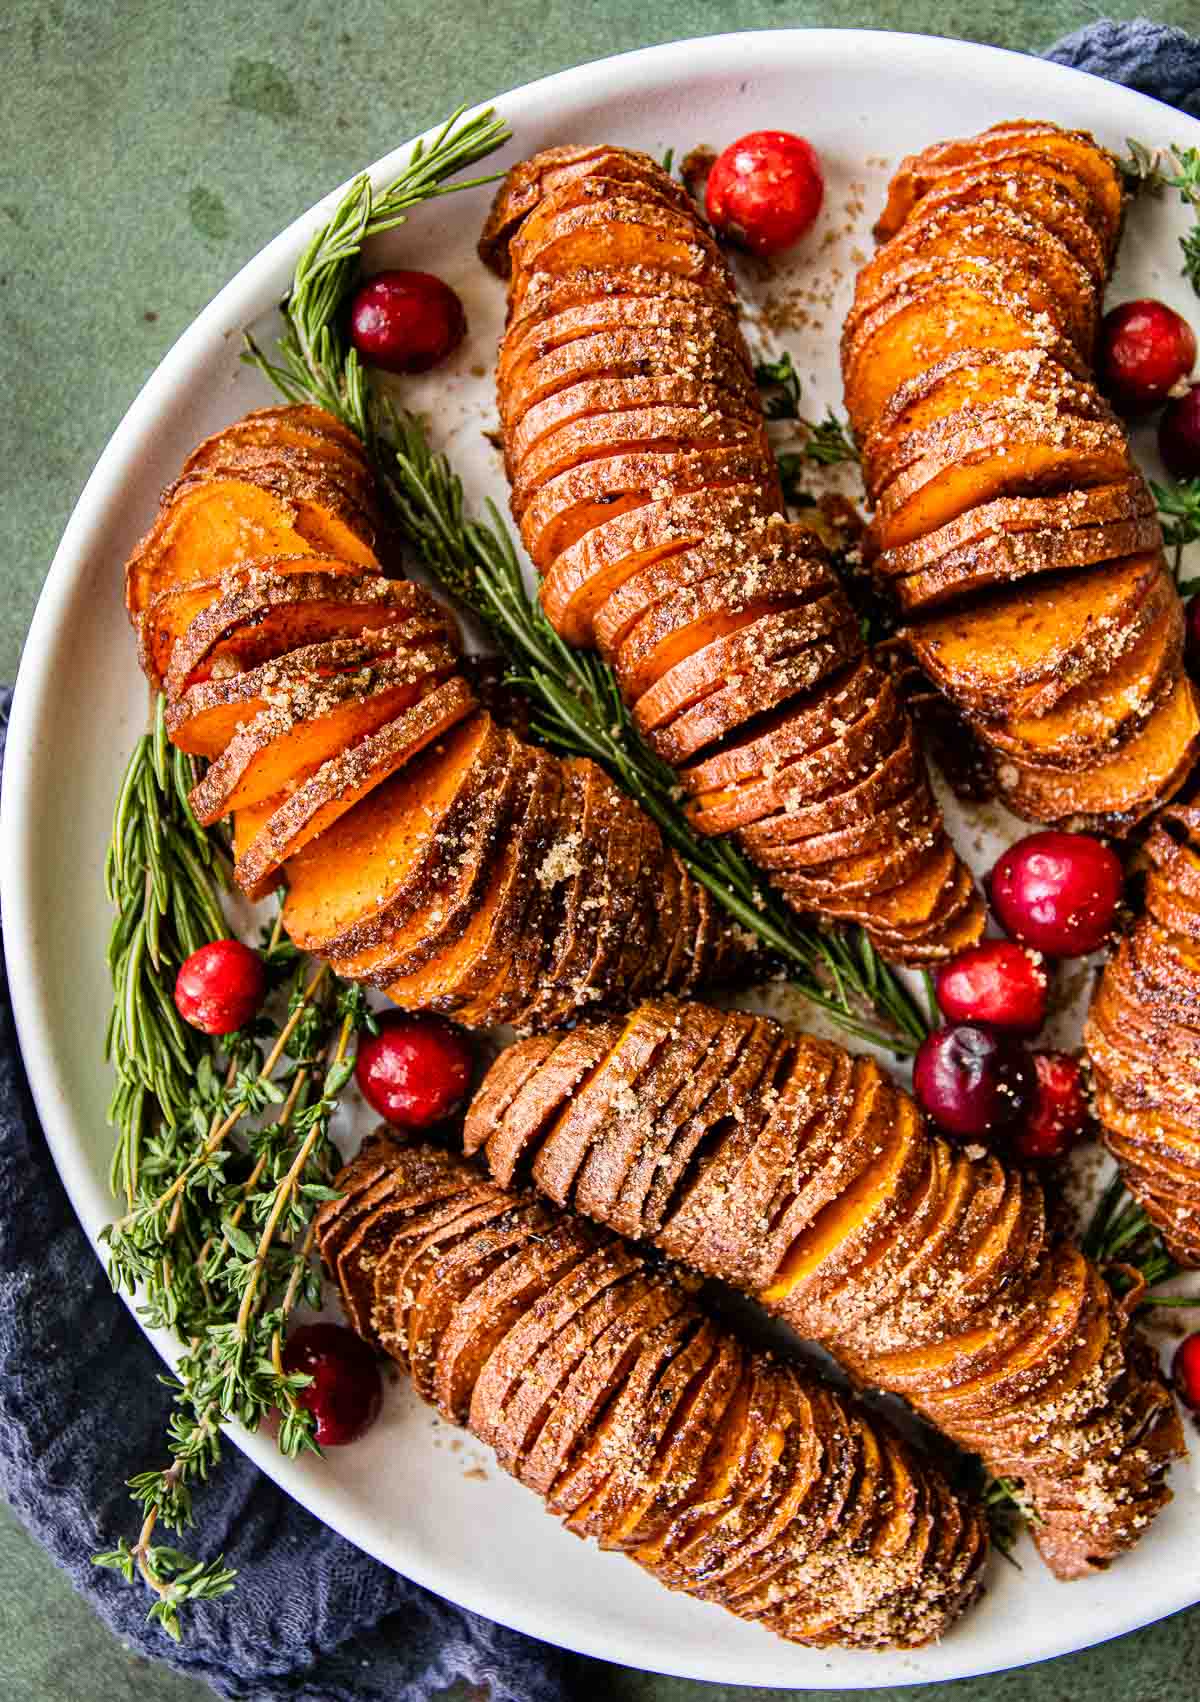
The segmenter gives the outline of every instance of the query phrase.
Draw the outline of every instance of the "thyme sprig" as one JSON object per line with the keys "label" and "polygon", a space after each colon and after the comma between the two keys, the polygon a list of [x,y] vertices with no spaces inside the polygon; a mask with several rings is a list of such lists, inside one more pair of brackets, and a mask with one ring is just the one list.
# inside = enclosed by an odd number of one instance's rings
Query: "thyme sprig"
{"label": "thyme sprig", "polygon": [[1196,224],[1178,240],[1183,256],[1183,274],[1200,296],[1200,147],[1152,149],[1130,137],[1127,141],[1129,154],[1120,164],[1127,187],[1136,192],[1144,191],[1159,198],[1167,191],[1178,191],[1181,201],[1195,214]]}
{"label": "thyme sprig", "polygon": [[[597,760],[654,820],[689,870],[738,923],[784,961],[792,984],[846,1032],[904,1055],[915,1051],[927,1031],[926,1020],[911,996],[860,929],[805,928],[762,880],[753,864],[726,838],[700,838],[681,809],[675,772],[645,744],[625,704],[612,669],[596,655],[575,650],[558,635],[527,586],[511,536],[490,501],[482,518],[467,517],[461,483],[444,455],[434,452],[419,420],[394,412],[389,427],[395,458],[387,477],[402,529],[429,571],[481,617],[508,657],[507,680],[524,692],[535,708],[531,731],[554,749]],[[863,1018],[873,1008],[890,1027],[883,1034]]]}
{"label": "thyme sprig", "polygon": [[1200,588],[1200,581],[1180,579],[1184,548],[1200,539],[1200,477],[1182,480],[1167,486],[1151,481],[1150,486],[1161,518],[1164,542],[1174,551],[1174,571],[1181,591],[1185,593]]}
{"label": "thyme sprig", "polygon": [[784,448],[777,454],[785,497],[794,506],[805,506],[800,476],[806,464],[829,466],[859,461],[860,456],[846,425],[829,408],[821,421],[808,420],[801,412],[801,382],[788,350],[778,360],[757,362],[754,370],[755,378],[763,394],[763,407],[768,422],[792,422],[803,435],[799,448]]}
{"label": "thyme sprig", "polygon": [[[312,972],[301,962],[292,974],[284,1018],[225,1038],[201,1058],[180,1125],[151,1142],[133,1206],[104,1232],[113,1286],[140,1293],[138,1310],[150,1327],[170,1328],[188,1345],[172,1377],[162,1378],[175,1397],[168,1427],[169,1464],[128,1480],[144,1517],[139,1537],[95,1558],[131,1580],[137,1572],[156,1596],[150,1615],[174,1638],[181,1634],[179,1612],[183,1604],[228,1592],[235,1578],[222,1559],[206,1563],[152,1541],[159,1522],[179,1531],[192,1523],[192,1490],[221,1460],[221,1426],[233,1419],[255,1431],[269,1414],[278,1414],[278,1446],[289,1458],[315,1448],[312,1416],[296,1399],[308,1378],[285,1370],[282,1350],[288,1318],[297,1304],[320,1305],[321,1280],[313,1254],[312,1219],[318,1204],[335,1196],[330,1184],[338,1159],[328,1128],[353,1067],[347,1052],[358,1029],[375,1026],[361,989],[339,986],[324,966]],[[270,973],[281,967],[277,929],[262,950]]]}

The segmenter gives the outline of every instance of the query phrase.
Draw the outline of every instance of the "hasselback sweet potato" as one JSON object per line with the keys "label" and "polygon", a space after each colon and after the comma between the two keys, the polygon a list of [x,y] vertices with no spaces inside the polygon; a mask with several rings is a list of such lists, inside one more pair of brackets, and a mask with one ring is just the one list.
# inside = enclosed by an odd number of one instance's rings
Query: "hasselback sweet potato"
{"label": "hasselback sweet potato", "polygon": [[[566,1021],[584,1004],[610,1003],[660,989],[682,991],[731,971],[747,947],[647,817],[592,764],[538,752],[495,724],[458,670],[455,624],[423,587],[384,577],[363,542],[379,525],[370,465],[351,433],[319,408],[263,409],[201,443],[126,571],[127,597],[144,667],[166,689],[168,736],[210,764],[190,796],[204,825],[232,815],[235,880],[254,899],[286,880],[285,923],[299,944],[334,961],[340,974],[380,987],[405,1008],[443,1010],[471,1023],[509,1021],[525,1026]],[[648,680],[657,674],[658,645],[641,643],[636,664]],[[566,457],[581,480],[588,464],[575,446]],[[771,609],[779,591],[767,588],[753,607]],[[268,542],[291,553],[254,554]],[[750,434],[761,434],[761,418],[748,414]]]}
{"label": "hasselback sweet potato", "polygon": [[572,1531],[628,1555],[668,1587],[713,1602],[790,1640],[817,1646],[916,1647],[943,1634],[975,1593],[988,1543],[981,1513],[878,1418],[792,1363],[750,1350],[671,1278],[607,1232],[482,1179],[474,1168],[431,1145],[404,1146],[378,1135],[336,1179],[341,1198],[320,1209],[318,1243],[354,1329],[405,1367],[421,1396],[494,1449],[500,1465],[541,1496]]}
{"label": "hasselback sweet potato", "polygon": [[841,344],[847,406],[863,447],[864,473],[875,511],[863,552],[881,589],[905,613],[912,660],[987,750],[1005,802],[1030,819],[1128,832],[1183,785],[1197,748],[1197,704],[1183,673],[1178,595],[1163,558],[1154,501],[1130,456],[1124,432],[1088,376],[1099,306],[1121,226],[1122,184],[1116,162],[1086,134],[1023,120],[932,148],[901,163],[877,229],[883,245],[862,268]]}
{"label": "hasselback sweet potato", "polygon": [[1135,1542],[1168,1497],[1164,1470],[1184,1449],[1179,1419],[1157,1367],[1099,1272],[1051,1227],[1039,1182],[987,1153],[953,1147],[930,1131],[913,1101],[873,1063],[759,1017],[665,999],[639,1005],[622,1025],[580,1025],[571,1033],[521,1043],[498,1060],[474,1099],[463,1133],[468,1153],[485,1152],[494,1177],[506,1187],[527,1177],[552,1198],[743,1290],[832,1354],[862,1383],[901,1395],[958,1444],[981,1455],[991,1473],[1015,1479],[1036,1517],[1033,1536],[1052,1571],[1068,1579],[1104,1566]]}
{"label": "hasselback sweet potato", "polygon": [[[858,621],[815,535],[783,519],[781,493],[727,268],[711,236],[678,184],[646,157],[610,147],[551,150],[513,168],[497,195],[479,247],[485,261],[509,280],[509,318],[497,365],[497,389],[514,518],[542,579],[542,606],[563,638],[604,654],[644,735],[693,793],[692,819],[701,832],[739,832],[775,808],[804,808],[855,790],[860,808],[871,800],[869,761],[882,760],[904,737],[907,713],[894,693],[884,697],[888,736],[849,763],[835,747],[832,706],[861,674],[864,647]],[[826,846],[820,874],[776,880],[797,908],[860,918],[882,948],[915,962],[931,960],[982,930],[982,905],[949,847],[922,762],[914,753],[910,789],[923,836],[874,857]],[[1086,342],[1095,326],[1089,273],[1068,243],[1014,210],[1005,227],[1013,256],[1035,253],[1048,272],[1039,303],[1052,303],[1056,284],[1075,291],[1067,331]],[[717,752],[738,765],[738,796],[719,795],[691,777]],[[792,763],[787,805],[771,802],[778,750]],[[938,227],[948,245],[971,217],[948,211]],[[1124,442],[1116,432],[1114,454],[1124,467]]]}
{"label": "hasselback sweet potato", "polygon": [[1095,1086],[1095,1104],[1108,1148],[1118,1162],[1126,1184],[1162,1232],[1172,1255],[1184,1266],[1200,1265],[1200,814],[1195,802],[1167,808],[1157,819],[1144,845],[1145,885],[1142,910],[1106,966],[1092,1002],[1084,1034]]}

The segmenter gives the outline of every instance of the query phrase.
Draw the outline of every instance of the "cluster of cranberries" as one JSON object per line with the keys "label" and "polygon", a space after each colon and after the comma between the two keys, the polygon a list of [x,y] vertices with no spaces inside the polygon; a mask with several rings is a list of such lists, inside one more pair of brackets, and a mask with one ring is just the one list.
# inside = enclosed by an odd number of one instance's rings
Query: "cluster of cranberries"
{"label": "cluster of cranberries", "polygon": [[935,980],[936,997],[947,1024],[927,1036],[914,1063],[914,1092],[928,1115],[948,1134],[967,1140],[1001,1139],[1024,1159],[1059,1158],[1084,1134],[1089,1118],[1079,1061],[1062,1053],[1028,1050],[1023,1042],[1037,1034],[1046,1017],[1048,981],[1045,959],[1084,955],[1100,946],[1109,934],[1122,893],[1122,868],[1116,856],[1102,841],[1087,835],[1048,831],[1030,835],[1009,848],[996,862],[988,881],[992,909],[1008,938],[984,941],[942,967]]}
{"label": "cluster of cranberries", "polygon": [[[362,1039],[356,1062],[356,1079],[366,1101],[389,1122],[404,1129],[423,1129],[445,1121],[464,1103],[470,1084],[473,1060],[464,1031],[436,1018],[413,1017],[398,1012],[379,1018],[377,1032]],[[382,1384],[374,1352],[350,1330],[336,1323],[319,1322],[298,1327],[289,1333],[284,1354],[285,1371],[310,1379],[296,1391],[296,1401],[314,1415],[316,1441],[323,1447],[354,1442],[372,1424],[382,1404]],[[193,953],[178,970],[174,992],[176,1007],[186,1022],[210,1035],[229,1035],[251,1022],[263,1003],[268,984],[261,955],[239,941],[228,939],[210,943]]]}

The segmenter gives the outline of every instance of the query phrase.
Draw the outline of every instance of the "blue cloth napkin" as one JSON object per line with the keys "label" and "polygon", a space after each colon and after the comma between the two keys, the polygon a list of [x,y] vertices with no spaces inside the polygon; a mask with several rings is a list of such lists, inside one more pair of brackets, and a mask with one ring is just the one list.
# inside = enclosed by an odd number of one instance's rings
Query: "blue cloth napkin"
{"label": "blue cloth napkin", "polygon": [[[240,1574],[235,1595],[190,1612],[187,1640],[179,1649],[144,1621],[144,1594],[90,1565],[90,1556],[131,1531],[133,1513],[123,1480],[160,1458],[168,1398],[156,1378],[161,1366],[122,1302],[114,1297],[65,1196],[36,1120],[15,1040],[6,976],[0,965],[0,1491],[113,1631],[130,1647],[207,1680],[220,1695],[255,1702],[423,1702],[458,1678],[484,1688],[493,1702],[553,1702],[589,1692],[587,1665],[459,1609],[398,1577],[319,1524],[230,1445],[221,1471],[196,1499],[202,1551],[223,1553]],[[1200,117],[1200,40],[1142,19],[1128,23],[1098,22],[1062,40],[1046,57],[1121,82]],[[0,689],[0,764],[11,693]]]}

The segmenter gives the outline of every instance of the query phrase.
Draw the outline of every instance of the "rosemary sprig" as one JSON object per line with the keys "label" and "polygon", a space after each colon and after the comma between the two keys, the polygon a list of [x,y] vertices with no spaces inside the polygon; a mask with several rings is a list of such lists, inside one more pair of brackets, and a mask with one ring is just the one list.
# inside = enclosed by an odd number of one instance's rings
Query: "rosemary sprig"
{"label": "rosemary sprig", "polygon": [[[576,651],[559,637],[528,588],[509,532],[490,502],[483,519],[467,518],[461,484],[444,455],[434,452],[418,419],[394,412],[388,430],[394,441],[394,465],[386,477],[403,530],[431,573],[480,615],[509,657],[508,680],[526,693],[536,709],[530,731],[557,750],[598,760],[655,821],[695,878],[747,929],[785,962],[791,983],[848,1033],[903,1054],[914,1052],[928,1029],[916,1003],[861,930],[805,929],[760,878],[757,870],[727,838],[699,838],[680,806],[676,775],[640,738],[610,667],[593,654]],[[891,1027],[883,1035],[862,1018],[872,1007]]]}
{"label": "rosemary sprig", "polygon": [[498,173],[449,183],[445,180],[483,159],[509,138],[508,126],[491,108],[466,119],[462,107],[450,116],[428,148],[417,142],[399,176],[384,190],[375,193],[366,172],[356,177],[327,222],[314,235],[298,262],[289,292],[282,305],[285,326],[272,361],[246,333],[246,357],[291,401],[312,401],[338,416],[371,447],[373,434],[365,369],[344,330],[341,310],[356,279],[363,246],[369,238],[403,225],[411,208],[425,200],[494,181]]}
{"label": "rosemary sprig", "polygon": [[110,1172],[111,1189],[131,1202],[138,1191],[145,1143],[159,1118],[171,1130],[179,1124],[187,1106],[197,1066],[208,1047],[202,1036],[179,1020],[171,993],[175,970],[194,949],[228,933],[218,894],[225,885],[224,869],[214,843],[198,828],[186,798],[197,777],[192,759],[168,745],[163,718],[164,702],[156,699],[151,729],[135,745],[118,794],[105,870],[106,893],[115,910],[107,954],[114,994],[104,1047],[117,1077],[108,1115],[117,1132]]}

